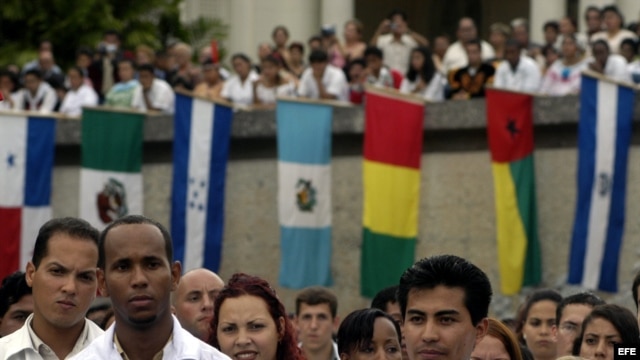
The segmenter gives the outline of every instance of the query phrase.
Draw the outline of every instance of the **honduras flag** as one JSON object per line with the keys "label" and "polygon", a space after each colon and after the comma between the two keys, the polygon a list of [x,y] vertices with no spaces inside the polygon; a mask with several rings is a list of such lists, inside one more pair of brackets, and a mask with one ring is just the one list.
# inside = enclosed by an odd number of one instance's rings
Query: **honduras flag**
{"label": "honduras flag", "polygon": [[31,260],[35,242],[40,226],[51,218],[51,184],[55,147],[56,119],[33,114],[1,113],[0,118],[0,280],[18,270],[24,270],[27,262]]}
{"label": "honduras flag", "polygon": [[199,267],[203,267],[217,272],[220,268],[224,219],[224,201],[226,170],[229,148],[231,126],[233,115],[230,107],[176,93],[176,104],[174,120],[173,176],[171,218],[171,233],[173,240],[176,260],[180,260],[185,271]]}
{"label": "honduras flag", "polygon": [[278,168],[279,185],[278,198],[279,217],[281,234],[281,259],[279,281],[281,285],[290,288],[301,288],[314,285],[330,286],[332,282],[331,273],[331,230],[331,135],[333,108],[326,104],[288,100],[278,100],[276,113],[279,163]]}
{"label": "honduras flag", "polygon": [[619,256],[624,227],[627,168],[635,96],[634,89],[583,73],[580,98],[581,102],[579,126],[579,154],[577,176],[577,204],[570,255],[568,281],[572,284],[580,284],[587,288],[613,292],[617,292],[617,279]]}

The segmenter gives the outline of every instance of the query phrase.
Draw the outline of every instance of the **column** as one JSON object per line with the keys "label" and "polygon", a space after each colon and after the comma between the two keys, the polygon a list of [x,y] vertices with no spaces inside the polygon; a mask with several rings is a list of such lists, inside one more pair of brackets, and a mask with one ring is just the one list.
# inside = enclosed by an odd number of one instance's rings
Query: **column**
{"label": "column", "polygon": [[335,25],[336,29],[336,34],[341,37],[344,23],[354,17],[355,9],[354,0],[321,0],[321,12],[320,25],[329,24]]}
{"label": "column", "polygon": [[242,52],[251,57],[255,57],[257,43],[254,34],[254,25],[255,19],[254,4],[254,0],[232,0],[229,12],[229,18],[221,18],[229,24],[229,32],[228,39],[225,44],[227,52],[226,62],[230,64],[230,56],[238,52]]}
{"label": "column", "polygon": [[530,9],[529,28],[531,41],[538,43],[544,43],[543,29],[544,23],[550,20],[558,20],[566,15],[566,0],[530,0]]}
{"label": "column", "polygon": [[624,17],[625,22],[625,26],[632,22],[638,22],[640,19],[640,1],[636,0],[618,0],[617,5]]}

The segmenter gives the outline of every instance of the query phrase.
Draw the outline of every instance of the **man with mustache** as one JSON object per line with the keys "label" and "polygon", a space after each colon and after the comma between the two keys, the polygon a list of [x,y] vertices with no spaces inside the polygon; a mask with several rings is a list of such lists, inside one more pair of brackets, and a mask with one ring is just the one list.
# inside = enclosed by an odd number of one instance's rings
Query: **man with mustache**
{"label": "man with mustache", "polygon": [[85,318],[85,314],[95,297],[97,286],[96,276],[98,259],[98,231],[84,220],[73,218],[62,218],[48,221],[40,228],[35,244],[32,259],[26,266],[26,283],[32,288],[33,304],[33,312],[26,320],[24,325],[18,330],[0,340],[0,359],[64,359],[78,353],[102,333],[101,329],[91,321]]}
{"label": "man with mustache", "polygon": [[485,273],[477,267],[464,259],[453,255],[441,255],[420,260],[404,272],[400,279],[398,297],[403,318],[403,331],[409,360],[431,359],[446,360],[467,360],[475,347],[488,332],[488,310],[492,294],[491,285]]}
{"label": "man with mustache", "polygon": [[173,262],[172,240],[166,228],[154,220],[138,215],[129,215],[116,220],[104,229],[100,236],[99,248],[100,252],[98,276],[101,292],[111,298],[116,323],[74,358],[79,360],[102,359],[205,359],[228,360],[228,358],[217,350],[199,340],[182,328],[178,320],[172,315],[170,297],[180,280],[181,266],[179,262]]}

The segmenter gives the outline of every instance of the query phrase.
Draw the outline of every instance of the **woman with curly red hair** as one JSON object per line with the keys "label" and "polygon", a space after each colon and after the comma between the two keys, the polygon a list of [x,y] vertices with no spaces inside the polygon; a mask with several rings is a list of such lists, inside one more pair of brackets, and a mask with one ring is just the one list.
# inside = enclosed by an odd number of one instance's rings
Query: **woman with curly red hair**
{"label": "woman with curly red hair", "polygon": [[237,273],[232,276],[228,283],[219,294],[215,300],[213,319],[211,325],[212,330],[209,343],[230,357],[235,360],[303,360],[304,358],[296,342],[294,329],[288,318],[283,305],[277,297],[274,289],[264,280],[258,277],[241,273]]}

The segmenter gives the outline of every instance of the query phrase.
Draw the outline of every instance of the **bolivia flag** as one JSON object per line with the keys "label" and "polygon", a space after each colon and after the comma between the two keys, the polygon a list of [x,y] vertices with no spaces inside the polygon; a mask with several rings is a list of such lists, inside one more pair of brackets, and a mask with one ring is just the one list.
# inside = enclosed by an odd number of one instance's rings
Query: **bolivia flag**
{"label": "bolivia flag", "polygon": [[290,288],[301,288],[314,285],[328,286],[332,285],[331,267],[332,242],[331,211],[331,139],[333,107],[321,103],[278,100],[276,109],[278,150],[279,159],[278,166],[278,205],[281,234],[281,259],[279,281],[281,285]]}
{"label": "bolivia flag", "polygon": [[31,260],[34,245],[40,226],[51,218],[50,195],[55,146],[56,119],[48,117],[2,113],[0,117],[0,225],[0,279],[18,270],[24,271],[27,262]]}
{"label": "bolivia flag", "polygon": [[498,257],[502,293],[509,295],[517,294],[523,285],[535,285],[541,281],[541,268],[540,251],[538,239],[536,197],[533,152],[534,147],[533,134],[533,117],[532,113],[533,97],[530,95],[492,89],[488,89],[486,95],[488,140],[491,153],[496,207]]}
{"label": "bolivia flag", "polygon": [[79,216],[86,220],[99,229],[104,228],[107,224],[120,217],[130,214],[142,214],[143,196],[141,168],[142,160],[143,125],[145,117],[145,113],[123,110],[100,108],[84,108],[82,116],[82,164],[80,182],[80,195]]}
{"label": "bolivia flag", "polygon": [[176,93],[176,109],[174,117],[173,172],[171,219],[171,231],[175,252],[175,259],[181,261],[184,271],[202,267],[218,272],[220,267],[224,227],[224,202],[226,172],[233,112],[230,107]]}
{"label": "bolivia flag", "polygon": [[569,263],[569,284],[580,284],[586,288],[617,292],[617,279],[620,250],[624,230],[626,187],[629,148],[631,137],[635,96],[633,88],[583,74],[580,93],[579,154],[577,177],[577,203]]}
{"label": "bolivia flag", "polygon": [[422,150],[424,111],[424,102],[410,97],[368,89],[365,98],[365,128],[363,174],[364,191],[363,238],[361,266],[361,292],[363,296],[372,297],[383,288],[397,284],[402,273],[413,264],[418,228],[418,212],[420,196],[420,165]]}

